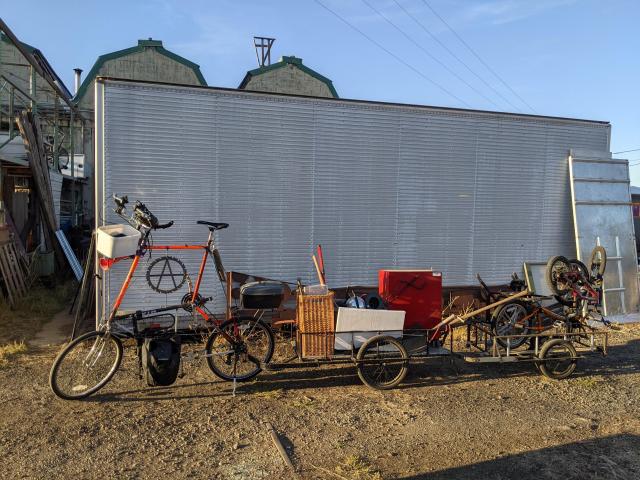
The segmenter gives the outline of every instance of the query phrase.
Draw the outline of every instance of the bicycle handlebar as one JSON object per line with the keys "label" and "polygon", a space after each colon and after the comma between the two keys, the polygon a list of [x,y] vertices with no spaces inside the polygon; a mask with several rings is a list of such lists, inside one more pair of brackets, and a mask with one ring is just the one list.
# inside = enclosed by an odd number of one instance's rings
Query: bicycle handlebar
{"label": "bicycle handlebar", "polygon": [[164,224],[158,225],[154,228],[159,229],[165,229],[171,227],[174,223],[174,221],[170,221],[170,222]]}
{"label": "bicycle handlebar", "polygon": [[124,214],[125,207],[128,202],[128,197],[126,196],[119,197],[114,192],[113,199],[116,205],[114,212],[129,222],[133,226],[138,229],[141,225],[150,230],[153,229],[165,229],[170,227],[175,223],[171,221],[164,224],[159,224],[157,219],[144,204],[137,200],[134,207],[133,213],[129,219]]}

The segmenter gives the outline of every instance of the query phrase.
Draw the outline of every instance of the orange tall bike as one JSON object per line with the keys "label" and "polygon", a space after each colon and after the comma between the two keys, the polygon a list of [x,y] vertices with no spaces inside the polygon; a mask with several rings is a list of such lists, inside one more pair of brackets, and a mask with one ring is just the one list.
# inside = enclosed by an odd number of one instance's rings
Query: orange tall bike
{"label": "orange tall bike", "polygon": [[[157,317],[166,312],[184,310],[193,315],[200,315],[209,327],[203,355],[213,373],[226,381],[245,381],[255,377],[270,360],[274,349],[274,336],[270,327],[256,317],[233,315],[224,322],[206,309],[206,303],[213,298],[200,295],[202,280],[209,257],[213,257],[220,282],[225,282],[224,270],[214,240],[215,231],[227,228],[229,224],[204,221],[196,222],[209,228],[207,243],[198,245],[151,245],[150,234],[153,230],[170,228],[174,222],[161,224],[145,205],[137,200],[130,218],[125,215],[128,200],[126,196],[121,198],[114,195],[115,212],[141,233],[136,253],[132,256],[100,260],[101,267],[107,269],[117,262],[132,258],[132,262],[107,319],[95,331],[87,333],[75,339],[62,350],[55,360],[50,373],[50,385],[54,393],[61,398],[70,400],[84,398],[96,392],[109,382],[120,366],[123,355],[123,340],[132,339],[136,342],[140,366],[142,359],[141,345],[149,338],[165,338],[169,336],[193,340],[200,336],[178,329],[178,315],[173,315],[174,325],[170,328],[138,329],[139,320]],[[198,274],[193,290],[181,303],[127,314],[118,313],[142,257],[150,251],[199,250],[203,252]],[[130,321],[132,328],[126,326]]]}

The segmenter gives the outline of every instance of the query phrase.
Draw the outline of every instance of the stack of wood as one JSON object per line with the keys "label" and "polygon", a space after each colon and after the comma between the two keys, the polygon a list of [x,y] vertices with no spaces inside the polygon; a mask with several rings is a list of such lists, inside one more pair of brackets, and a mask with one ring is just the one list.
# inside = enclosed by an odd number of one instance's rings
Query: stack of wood
{"label": "stack of wood", "polygon": [[30,257],[22,253],[14,241],[11,241],[0,244],[0,276],[8,302],[11,307],[15,307],[16,303],[23,297],[31,286],[36,276],[35,266],[36,260],[33,255]]}
{"label": "stack of wood", "polygon": [[18,126],[24,143],[38,198],[43,219],[45,240],[48,247],[53,249],[58,267],[63,267],[65,260],[64,254],[55,238],[55,232],[58,228],[55,212],[48,165],[46,157],[43,139],[38,120],[30,111],[22,111],[17,118]]}

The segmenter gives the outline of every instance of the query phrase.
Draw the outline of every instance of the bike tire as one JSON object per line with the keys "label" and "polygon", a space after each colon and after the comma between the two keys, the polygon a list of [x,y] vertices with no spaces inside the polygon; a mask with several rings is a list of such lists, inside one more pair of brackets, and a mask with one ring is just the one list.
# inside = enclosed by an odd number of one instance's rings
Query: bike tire
{"label": "bike tire", "polygon": [[[517,301],[513,301],[505,304],[497,308],[493,313],[491,319],[491,325],[492,331],[496,336],[521,335],[529,334],[531,330],[531,317],[522,324],[520,329],[514,327],[512,320],[514,315],[517,315],[515,322],[529,315],[529,310],[528,305],[523,302]],[[510,341],[509,348],[513,349],[518,348],[528,341],[528,337],[516,337]],[[508,347],[506,339],[500,338],[496,338],[497,343],[504,348]],[[505,320],[513,326],[509,331],[504,331],[509,327],[505,324]]]}
{"label": "bike tire", "polygon": [[539,361],[538,363],[540,372],[545,376],[551,379],[558,380],[567,378],[575,371],[577,364],[577,359],[574,358],[565,360],[566,367],[559,370],[552,366],[554,356],[566,356],[577,357],[577,352],[571,342],[563,339],[556,338],[544,343],[539,353]]}
{"label": "bike tire", "polygon": [[553,293],[553,294],[562,296],[565,293],[570,290],[570,286],[565,286],[558,280],[559,273],[571,271],[571,266],[569,260],[563,256],[554,256],[549,259],[547,263],[545,275],[548,287]]}
{"label": "bike tire", "polygon": [[[57,356],[52,366],[49,377],[49,384],[54,394],[60,398],[67,400],[79,400],[87,397],[98,391],[108,383],[119,369],[123,356],[123,347],[120,339],[105,332],[93,331],[85,334],[77,338],[68,344]],[[115,357],[110,367],[104,376],[100,374],[98,381],[84,389],[80,391],[80,387],[85,386],[83,384],[72,386],[70,392],[62,386],[62,382],[59,376],[64,363],[74,351],[82,356],[82,352],[79,351],[83,344],[87,343],[86,347],[92,346],[85,356],[84,363],[86,368],[91,370],[95,365],[95,361],[92,366],[85,365],[90,356],[95,354],[94,350],[97,346],[101,351],[97,353],[96,362],[102,354],[104,347],[99,347],[97,342],[94,342],[93,346],[90,345],[91,339],[103,339],[108,335],[106,342],[112,343],[115,350]]]}
{"label": "bike tire", "polygon": [[584,279],[585,281],[589,281],[590,277],[589,271],[587,267],[584,263],[579,260],[575,259],[570,259],[569,262],[570,266],[575,270],[579,272]]}
{"label": "bike tire", "polygon": [[[356,358],[357,362],[357,370],[360,380],[368,387],[378,390],[387,390],[393,388],[401,383],[405,377],[408,371],[409,356],[406,350],[402,344],[395,338],[388,336],[375,336],[366,341],[360,348]],[[386,372],[386,367],[390,362],[397,366],[389,376]],[[374,370],[369,369],[370,365],[374,365]]]}
{"label": "bike tire", "polygon": [[[228,381],[247,381],[258,375],[262,370],[261,365],[269,363],[273,354],[275,346],[275,342],[272,329],[261,320],[257,320],[252,317],[240,317],[236,319],[231,319],[223,323],[219,328],[210,335],[207,341],[205,353],[208,365],[212,372],[221,379]],[[242,360],[244,355],[249,356],[253,356],[252,352],[238,352],[234,350],[234,346],[229,344],[229,341],[219,332],[244,323],[250,334],[258,329],[266,340],[267,344],[259,358],[254,356],[254,360],[244,358],[254,365],[254,368],[239,376],[233,371],[237,363],[234,364],[231,372],[223,370],[217,359],[227,355],[223,363],[230,367],[233,366],[228,362]],[[220,353],[212,351],[216,342],[220,343],[225,348],[229,348],[229,351]],[[246,340],[242,341],[246,344]],[[258,360],[259,364],[255,363]]]}

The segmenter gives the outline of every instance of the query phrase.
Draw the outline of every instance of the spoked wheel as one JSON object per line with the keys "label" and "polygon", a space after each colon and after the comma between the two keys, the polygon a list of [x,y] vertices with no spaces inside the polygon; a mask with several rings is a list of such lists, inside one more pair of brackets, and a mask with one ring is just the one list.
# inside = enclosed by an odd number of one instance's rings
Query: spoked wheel
{"label": "spoked wheel", "polygon": [[572,269],[569,260],[562,256],[554,256],[548,260],[546,270],[546,277],[547,283],[551,291],[556,295],[561,296],[571,290],[571,284],[565,279],[565,274],[569,273]]}
{"label": "spoked wheel", "polygon": [[[529,314],[527,307],[522,302],[510,302],[496,309],[493,314],[491,320],[491,324],[493,331],[497,337],[515,335],[527,335],[530,331],[531,319],[527,318]],[[517,337],[508,339],[502,338],[496,338],[497,343],[506,349],[508,347],[514,349],[519,347],[527,341],[527,337]]]}
{"label": "spoked wheel", "polygon": [[571,342],[561,339],[554,339],[545,343],[542,347],[539,353],[539,369],[542,374],[549,378],[558,380],[567,378],[573,373],[577,365],[577,353]]}
{"label": "spoked wheel", "polygon": [[[570,259],[569,262],[570,271],[579,273],[584,282],[589,282],[591,277],[588,269],[585,264],[580,261],[576,259]],[[561,304],[565,306],[572,307],[576,308],[576,299],[574,298],[572,289],[569,289],[561,295],[555,295],[556,300]]]}
{"label": "spoked wheel", "polygon": [[51,369],[49,381],[52,390],[58,397],[69,400],[82,399],[96,392],[109,382],[119,367],[123,357],[123,347],[121,341],[116,337],[105,332],[94,331],[80,336],[65,347],[56,358]]}
{"label": "spoked wheel", "polygon": [[390,389],[400,384],[407,374],[408,368],[408,353],[402,344],[397,340],[389,336],[377,336],[371,338],[361,346],[356,357],[358,374],[362,382],[366,385],[372,388],[382,390]]}
{"label": "spoked wheel", "polygon": [[[206,347],[206,353],[208,365],[215,375],[227,381],[246,381],[261,373],[261,365],[270,362],[274,349],[274,338],[272,330],[262,322],[251,317],[239,317],[241,318],[228,320],[221,325],[219,331],[214,331],[209,338]],[[220,333],[225,332],[227,336]]]}
{"label": "spoked wheel", "polygon": [[589,265],[590,269],[591,276],[594,278],[600,277],[604,274],[606,266],[607,261],[607,257],[606,250],[601,246],[596,246],[591,253]]}
{"label": "spoked wheel", "polygon": [[583,277],[584,281],[589,281],[590,277],[589,271],[586,265],[580,261],[576,259],[571,259],[569,262],[570,266],[572,270],[578,272]]}

